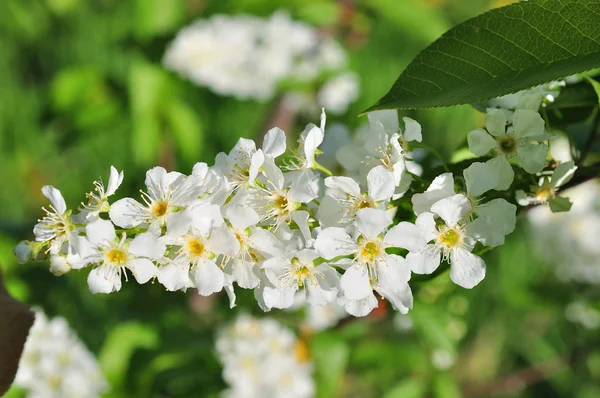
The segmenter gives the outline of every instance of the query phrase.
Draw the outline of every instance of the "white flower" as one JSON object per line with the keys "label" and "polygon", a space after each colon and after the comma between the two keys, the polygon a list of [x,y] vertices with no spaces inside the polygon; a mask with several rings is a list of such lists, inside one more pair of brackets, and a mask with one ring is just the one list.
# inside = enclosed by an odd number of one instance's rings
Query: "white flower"
{"label": "white flower", "polygon": [[167,247],[158,240],[156,236],[149,232],[138,235],[132,240],[128,240],[125,233],[118,239],[113,225],[110,221],[99,219],[86,226],[87,240],[81,243],[81,262],[72,264],[72,268],[80,268],[88,264],[95,264],[96,266],[90,273],[88,277],[88,284],[92,293],[110,293],[121,289],[121,278],[124,273],[127,281],[127,271],[128,269],[140,284],[145,283],[157,275],[157,267],[150,259],[161,259]]}
{"label": "white flower", "polygon": [[71,218],[71,211],[67,209],[65,201],[60,191],[52,186],[43,186],[42,191],[43,195],[50,200],[50,204],[49,209],[43,208],[47,215],[35,225],[34,230],[36,241],[41,242],[50,242],[50,247],[56,251],[60,251],[66,242],[76,251],[76,247],[72,246],[77,242],[75,238],[77,234]]}
{"label": "white flower", "polygon": [[206,296],[222,290],[225,284],[225,277],[222,268],[216,263],[220,262],[219,256],[233,256],[239,251],[239,244],[234,234],[229,231],[222,221],[219,207],[215,205],[197,205],[186,210],[181,216],[180,225],[166,234],[163,239],[167,243],[174,246],[172,259],[169,259],[168,264],[160,267],[158,274],[159,281],[169,290],[177,290],[189,287],[189,279],[193,280],[199,294]]}
{"label": "white flower", "polygon": [[531,193],[526,193],[522,190],[516,191],[516,197],[519,204],[523,206],[527,206],[537,204],[548,204],[553,212],[568,211],[572,205],[569,199],[561,196],[556,195],[558,188],[570,181],[578,167],[571,161],[557,165],[550,177],[546,176],[540,178],[538,186],[531,186]]}
{"label": "white flower", "polygon": [[233,322],[221,330],[216,341],[216,350],[223,365],[223,378],[230,388],[222,393],[223,397],[245,397],[249,398],[270,397],[278,397],[307,398],[314,396],[314,382],[311,377],[312,366],[308,359],[308,349],[305,343],[295,337],[291,331],[285,328],[278,322],[271,318],[253,319],[246,315],[241,315]]}
{"label": "white flower", "polygon": [[345,112],[350,104],[358,98],[359,90],[359,85],[358,74],[351,72],[346,72],[346,73],[335,76],[325,82],[325,83],[318,93],[318,101],[319,105],[325,108],[330,112],[334,114],[341,114]]}
{"label": "white flower", "polygon": [[207,87],[218,94],[245,99],[268,100],[277,93],[279,84],[282,80],[313,81],[325,72],[342,68],[346,61],[345,50],[334,40],[321,40],[317,30],[307,24],[292,20],[286,12],[276,12],[269,18],[263,18],[247,15],[214,15],[210,19],[200,20],[181,30],[175,39],[169,46],[163,60],[166,67],[202,86]]}
{"label": "white flower", "polygon": [[285,256],[270,258],[263,263],[263,268],[274,287],[265,287],[263,293],[265,303],[267,307],[288,308],[293,304],[296,292],[300,291],[306,295],[307,302],[312,305],[322,306],[333,301],[337,296],[339,281],[339,275],[327,262],[316,266],[313,261],[320,256],[315,250],[306,249],[295,252],[288,252]]}
{"label": "white flower", "polygon": [[415,141],[420,142],[422,138],[420,124],[412,119],[404,117],[405,128],[404,132],[400,129],[397,112],[385,110],[368,113],[369,121],[368,128],[359,131],[358,142],[344,146],[337,151],[336,156],[339,162],[352,173],[356,173],[363,179],[370,169],[380,164],[392,175],[396,189],[395,193],[400,196],[407,190],[411,182],[411,178],[407,171],[406,161],[410,159],[409,148],[409,142]]}
{"label": "white flower", "polygon": [[341,176],[327,177],[324,182],[328,188],[327,195],[321,201],[318,214],[322,226],[345,226],[354,221],[357,211],[363,208],[380,208],[385,210],[387,203],[394,193],[395,187],[392,175],[382,166],[377,166],[370,170],[367,176],[367,184],[368,190],[367,194],[362,194],[359,185],[353,178]]}
{"label": "white flower", "polygon": [[[431,206],[431,212],[424,212],[417,217],[416,224],[420,229],[426,241],[432,241],[421,252],[411,251],[406,258],[413,272],[420,274],[430,274],[437,269],[442,259],[451,262],[450,277],[453,282],[465,288],[471,288],[478,284],[485,276],[485,264],[481,258],[471,253],[475,240],[469,234],[469,225],[464,223],[464,219],[472,210],[470,202],[464,195],[459,194],[440,200]],[[439,217],[441,224],[437,223],[435,217]]]}
{"label": "white flower", "polygon": [[26,390],[30,397],[60,398],[65,397],[96,397],[101,395],[107,390],[107,384],[102,374],[96,358],[92,355],[69,327],[64,319],[58,317],[49,320],[42,311],[36,310],[35,322],[29,333],[15,380],[15,385]]}
{"label": "white flower", "polygon": [[257,287],[260,281],[261,268],[262,264],[266,257],[278,255],[283,255],[284,251],[282,244],[272,233],[264,229],[253,227],[259,222],[259,216],[253,209],[241,206],[228,206],[225,211],[225,215],[230,225],[229,229],[238,241],[239,249],[235,254],[231,255],[229,260],[225,266],[225,273],[231,275],[232,281],[235,281],[241,288],[252,289]]}
{"label": "white flower", "polygon": [[81,212],[89,222],[98,218],[98,215],[102,212],[106,212],[109,210],[108,197],[113,195],[121,184],[123,180],[124,176],[123,172],[118,172],[114,166],[111,166],[109,179],[106,189],[101,179],[94,182],[95,190],[87,194],[88,202],[87,204],[82,203]]}
{"label": "white flower", "polygon": [[425,242],[416,226],[407,222],[401,222],[384,234],[385,228],[393,222],[389,215],[383,210],[365,208],[358,211],[354,225],[359,233],[355,240],[341,228],[334,227],[326,228],[318,234],[314,246],[324,259],[333,259],[340,256],[352,256],[345,259],[335,261],[334,263],[347,268],[341,278],[341,288],[345,298],[349,300],[345,307],[350,314],[357,316],[363,316],[369,313],[377,304],[373,289],[389,300],[396,309],[405,314],[412,305],[412,296],[408,282],[410,278],[410,268],[401,256],[386,253],[386,248],[391,247],[405,248],[411,251],[419,251],[425,246]]}
{"label": "white flower", "polygon": [[488,168],[487,175],[495,182],[494,189],[499,190],[505,190],[509,188],[514,178],[514,172],[509,161],[510,158],[517,157],[525,171],[532,174],[540,172],[545,166],[548,147],[544,142],[536,144],[532,142],[546,140],[552,136],[544,134],[544,122],[539,113],[528,109],[517,109],[512,118],[512,126],[507,128],[507,116],[503,110],[495,109],[488,109],[486,120],[486,130],[478,129],[471,131],[468,135],[469,150],[478,156],[484,156],[494,149],[496,156],[485,163]]}
{"label": "white flower", "polygon": [[162,226],[169,223],[169,219],[181,208],[193,203],[206,188],[201,182],[200,178],[194,175],[187,177],[180,173],[174,172],[167,172],[163,167],[155,167],[147,171],[145,183],[147,187],[147,192],[141,192],[144,205],[131,198],[124,198],[111,205],[109,215],[111,220],[118,226],[125,228],[132,228],[144,223]]}

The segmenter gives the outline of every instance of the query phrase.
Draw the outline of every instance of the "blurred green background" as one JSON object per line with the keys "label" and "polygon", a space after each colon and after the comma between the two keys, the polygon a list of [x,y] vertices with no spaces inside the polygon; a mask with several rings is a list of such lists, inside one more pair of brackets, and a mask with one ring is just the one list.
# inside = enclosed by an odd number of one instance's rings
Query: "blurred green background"
{"label": "blurred green background", "polygon": [[[157,164],[189,174],[195,161],[212,163],[217,152],[229,150],[240,136],[259,139],[271,125],[282,97],[265,102],[241,101],[216,95],[165,70],[160,63],[167,44],[184,25],[217,13],[269,16],[279,8],[337,38],[347,50],[351,68],[360,75],[360,96],[345,115],[327,119],[355,127],[366,120],[356,116],[385,93],[400,72],[418,52],[452,26],[506,1],[476,0],[234,0],[4,0],[0,2],[0,174],[0,266],[6,276],[9,291],[20,300],[43,308],[50,315],[64,315],[93,352],[97,353],[112,389],[108,397],[181,397],[216,396],[225,387],[213,346],[215,326],[243,311],[260,314],[251,292],[239,291],[238,308],[230,311],[224,295],[202,300],[193,292],[166,293],[160,285],[127,283],[119,294],[92,296],[88,291],[85,271],[56,278],[47,271],[47,264],[17,265],[11,250],[20,239],[32,239],[32,228],[46,202],[39,189],[48,183],[59,188],[72,208],[79,203],[98,177],[106,178],[110,164],[126,172],[119,196],[134,196],[142,186],[145,169]],[[565,320],[565,306],[579,298],[598,306],[598,295],[591,287],[557,282],[552,268],[535,258],[526,239],[522,221],[504,248],[487,253],[488,277],[471,292],[451,284],[446,274],[422,285],[414,284],[415,308],[410,314],[411,329],[401,330],[394,324],[407,325],[408,318],[399,321],[386,306],[365,320],[350,320],[331,330],[306,336],[315,362],[319,397],[558,397],[592,398],[600,396],[600,353],[598,332]],[[470,106],[406,113],[422,123],[426,143],[448,160],[464,143],[466,134],[483,119]],[[297,135],[308,121],[317,122],[318,116],[297,115],[294,125],[285,126],[288,133]],[[295,314],[273,312],[289,326],[297,325]]]}

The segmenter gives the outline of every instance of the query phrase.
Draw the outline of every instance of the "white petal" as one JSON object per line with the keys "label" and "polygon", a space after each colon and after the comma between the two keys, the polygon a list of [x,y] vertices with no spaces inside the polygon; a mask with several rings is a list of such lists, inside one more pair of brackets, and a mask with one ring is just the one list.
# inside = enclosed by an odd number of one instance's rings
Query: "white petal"
{"label": "white petal", "polygon": [[188,233],[192,221],[191,217],[187,211],[178,211],[180,212],[171,213],[167,215],[166,220],[166,235],[171,238],[175,238],[180,237]]}
{"label": "white petal", "polygon": [[323,131],[320,128],[315,126],[309,131],[305,137],[304,144],[304,152],[307,163],[306,166],[308,168],[312,168],[315,163],[315,158],[314,160],[316,150],[323,141],[324,135]]}
{"label": "white petal", "polygon": [[389,200],[394,193],[395,183],[394,174],[389,171],[383,165],[379,165],[370,170],[367,176],[368,193],[371,198],[376,201]]}
{"label": "white petal", "polygon": [[450,255],[451,266],[450,273],[450,277],[453,282],[462,287],[469,289],[475,286],[485,278],[486,267],[484,261],[479,257],[462,248],[453,249]]}
{"label": "white petal", "polygon": [[284,131],[277,127],[274,127],[269,130],[265,136],[262,147],[265,155],[275,158],[281,155],[285,152],[286,148],[286,139]]}
{"label": "white petal", "polygon": [[305,170],[307,169],[285,173],[285,177],[291,179],[291,186],[289,192],[290,199],[295,202],[305,203],[309,203],[318,196],[319,182],[319,176],[311,170]]}
{"label": "white petal", "polygon": [[477,129],[468,133],[467,139],[469,148],[472,153],[478,156],[482,156],[486,154],[496,147],[497,144],[495,139],[483,129]]}
{"label": "white petal", "polygon": [[252,154],[251,162],[250,166],[249,171],[248,185],[254,186],[256,177],[257,177],[259,170],[262,166],[265,160],[265,156],[261,149]]}
{"label": "white petal", "polygon": [[199,204],[187,209],[187,213],[191,218],[191,226],[195,229],[202,232],[204,234],[208,234],[211,228],[225,224],[221,214],[221,209],[218,205],[210,204]]}
{"label": "white petal", "polygon": [[208,245],[211,251],[218,254],[223,254],[229,256],[234,256],[239,252],[240,248],[240,244],[235,235],[224,224],[212,230],[210,237],[208,241]]}
{"label": "white petal", "polygon": [[522,109],[519,109],[514,112],[513,121],[515,136],[519,138],[526,137],[538,136],[543,134],[545,122],[539,113],[535,111]]}
{"label": "white petal", "polygon": [[351,315],[358,317],[362,317],[368,315],[372,310],[378,306],[378,301],[374,294],[371,293],[368,297],[362,300],[358,300],[348,301],[344,306],[345,310]]}
{"label": "white petal", "polygon": [[224,287],[224,275],[222,270],[212,261],[203,261],[196,266],[194,272],[194,280],[199,294],[205,296],[218,292]]}
{"label": "white petal", "polygon": [[463,175],[465,179],[467,188],[467,192],[471,197],[475,198],[480,196],[486,192],[492,189],[497,185],[496,174],[494,174],[487,163],[475,162],[463,171]]}
{"label": "white petal", "polygon": [[393,222],[392,218],[385,210],[366,208],[358,210],[356,214],[356,219],[354,224],[358,231],[365,237],[370,238],[374,238],[384,231],[385,228]]}
{"label": "white petal", "polygon": [[147,232],[137,235],[131,242],[128,251],[136,256],[145,257],[154,259],[158,259],[162,257],[166,250],[166,246],[156,235]]}
{"label": "white petal", "polygon": [[132,272],[138,283],[143,284],[147,282],[158,274],[158,270],[155,264],[151,261],[147,259],[143,258],[137,258],[129,261],[128,267]]}
{"label": "white petal", "polygon": [[416,252],[423,250],[427,243],[420,228],[413,224],[408,222],[401,222],[389,230],[385,236],[384,243],[390,246],[404,248]]}
{"label": "white petal", "polygon": [[405,124],[405,129],[403,133],[403,138],[408,142],[413,141],[422,142],[422,129],[420,124],[416,121],[412,119],[407,117],[402,117]]}
{"label": "white petal", "polygon": [[232,275],[234,279],[238,284],[241,288],[248,289],[252,289],[258,286],[260,280],[257,274],[259,272],[256,268],[255,263],[247,262],[238,260],[233,262],[231,266]]}
{"label": "white petal", "polygon": [[320,255],[326,259],[332,259],[339,256],[349,255],[356,251],[356,244],[343,228],[331,227],[323,230],[318,234],[314,244],[315,249],[320,253]]}
{"label": "white petal", "polygon": [[57,214],[62,215],[67,209],[66,203],[60,191],[52,186],[47,185],[42,188],[42,192],[45,197],[49,200],[56,211]]}
{"label": "white petal", "polygon": [[119,291],[121,287],[121,278],[116,267],[114,267],[107,265],[101,265],[103,266],[97,267],[90,272],[87,279],[89,288],[93,294],[100,293],[108,294],[114,291]]}
{"label": "white petal", "polygon": [[490,227],[504,235],[508,235],[514,231],[516,222],[516,213],[517,207],[503,199],[497,198],[482,204],[476,207],[475,212],[479,218],[483,220],[490,225]]}
{"label": "white petal", "polygon": [[324,181],[326,187],[333,189],[338,189],[354,197],[361,197],[361,192],[360,188],[358,184],[354,179],[350,177],[340,176],[326,177]]}
{"label": "white petal", "polygon": [[372,288],[369,280],[369,276],[366,270],[363,266],[356,265],[347,269],[342,276],[340,282],[340,286],[345,297],[349,300],[359,300],[367,298],[372,292]]}
{"label": "white petal", "polygon": [[284,256],[285,250],[283,245],[277,238],[274,234],[264,229],[260,228],[256,228],[252,233],[249,238],[251,245],[264,254],[267,254],[271,256]]}
{"label": "white petal", "polygon": [[113,224],[107,220],[99,219],[89,224],[86,226],[86,230],[87,240],[95,246],[102,244],[114,242],[117,238]]}
{"label": "white petal", "polygon": [[277,289],[268,286],[264,288],[263,295],[264,302],[268,308],[278,308],[282,309],[292,307],[294,300],[294,295],[296,290],[293,288],[289,288]]}
{"label": "white petal", "polygon": [[539,172],[546,166],[548,147],[546,144],[538,144],[527,143],[521,144],[517,147],[517,156],[524,170],[530,174],[534,174]]}
{"label": "white petal", "polygon": [[192,171],[192,175],[197,176],[203,179],[207,177],[206,176],[209,170],[207,163],[203,162],[197,162],[193,167]]}
{"label": "white petal", "polygon": [[467,197],[461,194],[457,194],[451,197],[442,199],[431,206],[432,212],[440,216],[448,226],[454,226],[467,214],[472,210],[471,204]]}
{"label": "white petal", "polygon": [[192,284],[189,274],[189,264],[169,263],[158,268],[157,277],[158,280],[167,290],[172,291],[184,290]]}
{"label": "white petal", "polygon": [[259,222],[260,218],[256,211],[250,207],[246,207],[238,205],[228,206],[225,209],[225,216],[229,221],[233,228],[241,230],[245,229],[251,226],[255,225]]}
{"label": "white petal", "polygon": [[109,216],[115,225],[124,228],[132,228],[146,221],[149,217],[148,211],[142,204],[131,198],[124,198],[117,201],[110,206]]}
{"label": "white petal", "polygon": [[556,167],[552,174],[551,181],[551,185],[553,188],[557,188],[565,184],[570,181],[578,167],[574,165],[573,160],[568,162],[562,163],[557,166]]}
{"label": "white petal", "polygon": [[420,230],[425,241],[428,242],[435,238],[437,232],[437,228],[434,214],[429,212],[419,214],[416,220],[415,224]]}
{"label": "white petal", "polygon": [[398,115],[396,110],[382,110],[378,111],[370,112],[367,114],[370,124],[380,123],[383,127],[386,133],[391,134],[398,132],[399,128]]}
{"label": "white petal", "polygon": [[123,181],[124,175],[123,171],[119,172],[117,170],[114,166],[110,166],[110,175],[106,190],[105,192],[105,196],[110,196],[114,194]]}
{"label": "white petal", "polygon": [[233,285],[227,285],[225,286],[224,287],[224,291],[225,290],[228,296],[230,304],[230,309],[234,308],[236,305],[236,297]]}
{"label": "white petal", "polygon": [[170,183],[173,178],[169,178],[168,174],[165,168],[157,166],[146,172],[145,184],[148,190],[148,194],[154,199],[158,199],[162,197],[164,193],[168,191]]}
{"label": "white petal", "polygon": [[490,178],[494,179],[496,182],[495,190],[507,190],[511,185],[514,179],[514,172],[511,165],[507,159],[503,156],[497,156],[485,162],[489,167],[489,169],[491,174]]}
{"label": "white petal", "polygon": [[307,300],[307,304],[315,306],[323,306],[334,301],[337,295],[337,290],[327,290],[323,289],[320,285],[306,284]]}
{"label": "white petal", "polygon": [[498,137],[505,134],[507,121],[506,115],[504,111],[500,109],[488,108],[486,118],[486,128],[489,133],[494,136]]}
{"label": "white petal", "polygon": [[330,196],[325,196],[320,202],[317,214],[318,219],[320,224],[323,228],[335,226],[345,226],[348,222],[340,223],[349,210],[348,208],[343,205],[336,199]]}
{"label": "white petal", "polygon": [[291,212],[291,217],[292,219],[300,229],[306,245],[308,247],[312,246],[311,232],[308,224],[309,214],[307,211],[301,210]]}
{"label": "white petal", "polygon": [[418,215],[424,212],[429,212],[433,204],[441,199],[454,195],[454,181],[452,173],[445,173],[436,177],[428,188],[424,193],[413,195],[411,200],[415,214]]}
{"label": "white petal", "polygon": [[434,272],[439,266],[441,258],[441,252],[435,248],[435,246],[430,244],[421,252],[409,252],[406,257],[406,259],[412,271],[417,274],[430,274]]}

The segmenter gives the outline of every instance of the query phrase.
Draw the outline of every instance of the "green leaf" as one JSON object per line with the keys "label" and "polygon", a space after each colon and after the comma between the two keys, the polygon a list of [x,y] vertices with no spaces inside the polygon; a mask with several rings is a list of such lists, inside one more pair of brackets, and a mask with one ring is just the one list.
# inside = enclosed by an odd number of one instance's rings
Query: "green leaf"
{"label": "green leaf", "polygon": [[600,83],[593,79],[588,77],[587,80],[593,88],[597,96],[598,103],[600,106]]}
{"label": "green leaf", "polygon": [[185,17],[185,12],[186,8],[184,0],[136,0],[135,5],[136,12],[135,17],[135,32],[137,37],[141,39],[147,39],[151,37],[169,32],[178,27]]}
{"label": "green leaf", "polygon": [[348,361],[350,350],[347,344],[337,336],[332,334],[322,334],[315,337],[311,345],[311,353],[313,353],[316,366],[315,376],[317,384],[317,397],[336,397],[341,395],[344,374]]}
{"label": "green leaf", "polygon": [[549,205],[550,209],[553,213],[569,211],[572,205],[572,203],[568,198],[559,196],[557,196],[551,199],[550,198]]}
{"label": "green leaf", "polygon": [[111,387],[115,389],[123,384],[126,379],[131,357],[137,349],[141,348],[150,349],[156,347],[158,343],[158,336],[156,330],[149,326],[134,322],[128,322],[120,325],[112,330],[105,342],[99,356],[99,362],[104,373]]}
{"label": "green leaf", "polygon": [[451,29],[417,56],[395,82],[390,91],[376,104],[367,110],[398,108],[422,108],[446,106],[478,102],[511,93],[600,66],[600,30],[597,25],[600,14],[600,0],[531,0],[492,10],[465,22]]}

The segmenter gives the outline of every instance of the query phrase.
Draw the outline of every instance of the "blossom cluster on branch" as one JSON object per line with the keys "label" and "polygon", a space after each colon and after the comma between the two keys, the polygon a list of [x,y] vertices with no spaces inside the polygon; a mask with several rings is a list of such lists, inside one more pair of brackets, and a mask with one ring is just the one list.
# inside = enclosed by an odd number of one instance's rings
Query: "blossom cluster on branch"
{"label": "blossom cluster on branch", "polygon": [[[548,134],[538,110],[542,97],[525,96],[516,110],[488,109],[485,127],[468,133],[470,151],[488,160],[474,159],[458,176],[448,171],[433,178],[425,192],[417,192],[410,186],[417,176],[408,170],[412,148],[422,141],[421,125],[406,116],[401,129],[396,111],[371,112],[364,140],[339,148],[336,154],[353,167],[345,176],[335,176],[317,161],[324,138],[326,119],[323,110],[320,125],[309,124],[300,136],[298,148],[289,149],[284,131],[274,127],[266,133],[261,149],[252,140],[241,138],[230,152],[218,154],[213,166],[197,162],[190,176],[156,167],[147,172],[141,199],[129,198],[110,201],[124,178],[113,166],[106,187],[100,180],[76,215],[68,208],[58,189],[46,185],[42,191],[52,204],[34,229],[35,242],[23,242],[15,248],[20,261],[49,258],[52,272],[59,275],[74,269],[89,269],[88,284],[92,293],[109,293],[121,290],[123,279],[134,278],[139,284],[158,280],[169,292],[194,288],[203,296],[226,290],[233,308],[236,288],[252,289],[261,309],[290,308],[299,301],[320,307],[335,302],[353,316],[367,316],[378,304],[377,294],[388,300],[395,309],[404,314],[414,305],[410,284],[411,274],[433,274],[443,262],[450,265],[450,280],[465,288],[474,288],[485,276],[486,264],[478,254],[485,247],[499,247],[515,227],[517,206],[491,192],[511,189],[516,170],[532,179],[531,192],[519,192],[520,203],[544,203],[566,210],[556,189],[569,180],[576,168],[572,161],[557,165],[548,159]],[[415,216],[408,219],[394,219],[399,205],[412,206]]]}

